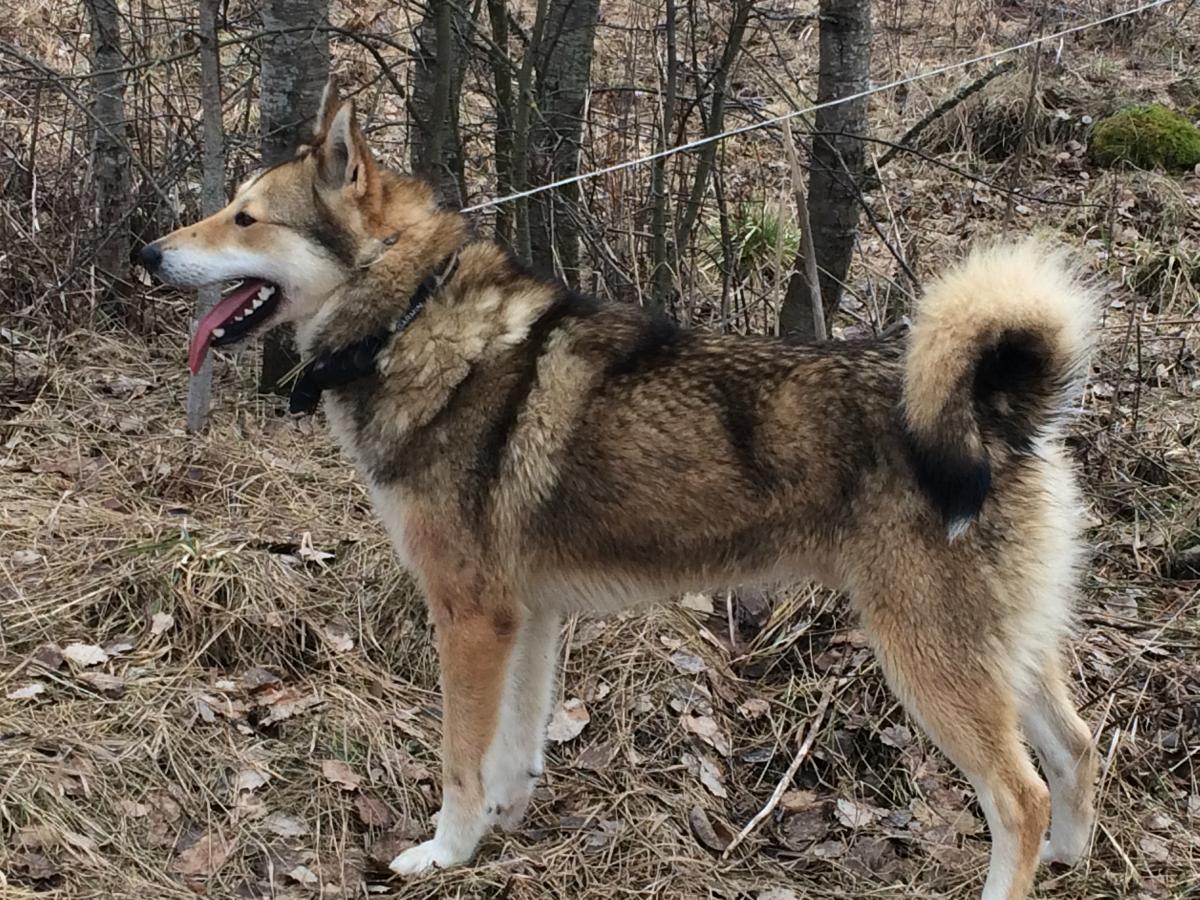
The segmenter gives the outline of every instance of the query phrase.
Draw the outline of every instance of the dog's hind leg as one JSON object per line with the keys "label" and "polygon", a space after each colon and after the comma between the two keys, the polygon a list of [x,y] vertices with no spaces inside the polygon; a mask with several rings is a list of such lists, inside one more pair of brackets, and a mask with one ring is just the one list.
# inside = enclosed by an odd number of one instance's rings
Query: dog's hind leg
{"label": "dog's hind leg", "polygon": [[494,810],[489,811],[485,760],[498,735],[505,685],[523,610],[499,587],[481,596],[481,586],[468,577],[437,585],[427,585],[431,613],[436,627],[442,676],[443,708],[443,801],[434,838],[399,854],[390,864],[392,871],[402,875],[414,874],[435,866],[448,867],[468,861],[492,821]]}
{"label": "dog's hind leg", "polygon": [[960,607],[952,597],[891,597],[884,602],[863,604],[864,623],[875,644],[883,668],[895,692],[947,756],[962,769],[975,787],[989,826],[992,842],[991,859],[982,900],[1022,900],[1030,890],[1039,860],[1039,851],[1049,819],[1049,795],[1018,735],[1018,698],[1005,676],[1005,663],[981,624],[962,620]]}
{"label": "dog's hind leg", "polygon": [[1051,795],[1051,833],[1042,850],[1043,860],[1072,864],[1078,861],[1086,850],[1095,817],[1093,801],[1098,759],[1090,731],[1078,714],[1070,698],[1058,652],[1051,652],[1030,690],[1022,710],[1021,719],[1025,734],[1037,753],[1049,783]]}
{"label": "dog's hind leg", "polygon": [[500,826],[506,830],[514,830],[523,817],[534,787],[544,768],[543,744],[553,687],[561,618],[556,612],[538,610],[526,613],[518,632],[516,646],[509,666],[498,731],[484,761],[484,774],[488,804],[493,807]]}

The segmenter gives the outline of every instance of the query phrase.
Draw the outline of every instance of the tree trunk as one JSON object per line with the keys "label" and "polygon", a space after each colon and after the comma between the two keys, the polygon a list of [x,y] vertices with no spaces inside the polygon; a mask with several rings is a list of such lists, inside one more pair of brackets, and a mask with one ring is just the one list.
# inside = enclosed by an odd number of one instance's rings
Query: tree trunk
{"label": "tree trunk", "polygon": [[[328,0],[262,0],[261,19],[264,30],[282,29],[279,33],[265,35],[262,46],[260,104],[262,163],[271,165],[288,158],[308,135],[329,73],[328,18]],[[289,388],[280,381],[298,365],[291,329],[277,328],[268,333],[264,342],[263,361],[259,382],[259,393],[287,393]]]}
{"label": "tree trunk", "polygon": [[434,184],[441,202],[460,207],[465,204],[464,173],[464,156],[459,125],[459,113],[462,81],[470,49],[465,39],[468,24],[465,6],[458,0],[427,0],[424,15],[416,33],[416,59],[410,108],[415,123],[410,135],[410,163],[413,172],[429,179]]}
{"label": "tree trunk", "polygon": [[115,314],[124,313],[130,254],[130,231],[127,220],[130,198],[129,152],[125,137],[126,125],[124,106],[124,57],[121,44],[121,22],[117,0],[86,0],[91,23],[92,69],[95,74],[93,166],[96,210],[95,215],[96,239],[95,268],[101,306]]}
{"label": "tree trunk", "polygon": [[[515,110],[513,96],[512,63],[508,52],[509,36],[509,24],[506,0],[487,0],[493,45],[491,56],[496,115],[496,128],[494,142],[496,181],[496,196],[504,196],[512,191],[513,175],[512,171]],[[512,247],[514,241],[511,205],[506,204],[496,208],[495,231],[497,240]]]}
{"label": "tree trunk", "polygon": [[[203,122],[201,213],[206,217],[219,211],[224,204],[224,140],[217,27],[217,7],[221,0],[200,0],[199,11]],[[190,379],[187,406],[187,429],[193,433],[201,431],[205,426],[211,394],[212,356],[207,354],[200,371]],[[198,322],[219,300],[219,285],[199,289],[194,310],[194,323]]]}
{"label": "tree trunk", "polygon": [[[659,309],[665,309],[670,302],[675,282],[675,269],[670,253],[668,210],[669,201],[666,179],[666,158],[659,158],[652,162],[652,192],[653,207],[651,233],[652,237],[652,304]],[[665,87],[659,121],[656,149],[660,153],[668,147],[674,122],[677,90],[678,62],[676,31],[676,0],[666,0],[666,64],[664,76]],[[723,291],[723,298],[727,297],[727,291]]]}
{"label": "tree trunk", "polygon": [[[533,162],[536,183],[555,181],[577,174],[586,100],[589,87],[593,43],[599,12],[599,0],[551,0],[547,8],[545,25],[535,61],[537,118],[531,130]],[[532,263],[548,271],[559,271],[571,285],[579,283],[579,236],[575,208],[579,198],[579,186],[575,184],[556,189],[536,198],[529,208]]]}
{"label": "tree trunk", "polygon": [[[852,253],[859,215],[860,189],[864,171],[867,98],[821,108],[816,112],[809,191],[812,240],[820,272],[818,281],[826,322],[832,324],[834,311],[838,308]],[[820,49],[817,103],[825,103],[866,90],[869,84],[871,24],[869,0],[820,0]],[[796,340],[814,339],[812,302],[801,256],[797,259],[780,316],[780,334]]]}
{"label": "tree trunk", "polygon": [[[755,0],[740,0],[735,6],[728,36],[720,61],[711,81],[711,99],[707,115],[702,112],[704,136],[715,136],[723,130],[727,91],[731,74],[739,55]],[[675,236],[676,253],[689,244],[706,193],[719,142],[713,140],[700,149],[691,191],[686,204],[678,219]]]}

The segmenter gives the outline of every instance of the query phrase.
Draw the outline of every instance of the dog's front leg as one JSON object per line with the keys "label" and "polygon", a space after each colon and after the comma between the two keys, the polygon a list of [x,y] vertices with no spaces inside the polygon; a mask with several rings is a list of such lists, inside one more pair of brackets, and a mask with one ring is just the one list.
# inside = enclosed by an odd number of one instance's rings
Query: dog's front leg
{"label": "dog's front leg", "polygon": [[497,735],[508,667],[519,625],[520,607],[503,591],[485,591],[482,596],[467,597],[460,592],[430,590],[430,607],[437,631],[443,690],[443,802],[434,838],[399,854],[390,864],[391,870],[404,876],[434,867],[448,867],[467,862],[496,815],[485,781],[484,760]]}

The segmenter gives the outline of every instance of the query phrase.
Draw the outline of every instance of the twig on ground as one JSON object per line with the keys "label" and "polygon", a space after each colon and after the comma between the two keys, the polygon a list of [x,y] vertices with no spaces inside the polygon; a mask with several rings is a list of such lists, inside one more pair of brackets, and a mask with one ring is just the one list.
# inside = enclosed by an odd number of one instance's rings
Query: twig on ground
{"label": "twig on ground", "polygon": [[723,859],[728,857],[775,809],[790,785],[800,766],[808,756],[832,699],[834,688],[841,684],[842,678],[828,680],[816,711],[809,723],[808,730],[784,776],[777,785],[766,805],[752,818],[734,838],[722,854]]}

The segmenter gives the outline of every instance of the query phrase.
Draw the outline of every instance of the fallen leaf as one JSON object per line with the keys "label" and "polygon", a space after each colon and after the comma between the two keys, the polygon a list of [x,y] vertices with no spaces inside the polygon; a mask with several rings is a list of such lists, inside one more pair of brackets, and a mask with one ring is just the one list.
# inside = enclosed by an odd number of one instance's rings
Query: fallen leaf
{"label": "fallen leaf", "polygon": [[903,725],[894,725],[880,730],[880,736],[881,742],[888,746],[903,750],[911,744],[912,740],[912,733],[910,729]]}
{"label": "fallen leaf", "polygon": [[150,807],[145,804],[123,798],[118,798],[117,803],[118,807],[128,816],[132,818],[141,818],[146,816],[150,811]]}
{"label": "fallen leaf", "polygon": [[280,684],[282,680],[278,675],[262,667],[255,667],[246,671],[241,677],[243,687],[247,690],[253,692],[268,686]]}
{"label": "fallen leaf", "polygon": [[152,387],[152,382],[144,379],[121,374],[109,381],[106,388],[115,396],[126,399],[133,399],[146,393]]}
{"label": "fallen leaf", "polygon": [[12,552],[11,561],[15,567],[29,567],[35,565],[43,559],[43,555],[33,550],[23,549]]}
{"label": "fallen leaf", "polygon": [[751,721],[756,720],[767,714],[770,709],[769,703],[761,698],[751,698],[738,707],[738,712],[746,719]]}
{"label": "fallen leaf", "polygon": [[321,769],[325,778],[345,790],[350,791],[357,790],[361,782],[361,777],[355,773],[348,763],[341,760],[331,759],[321,761]]}
{"label": "fallen leaf", "polygon": [[624,827],[624,822],[620,820],[600,820],[598,828],[588,830],[583,837],[584,851],[593,853],[608,846],[612,838],[620,834]]}
{"label": "fallen leaf", "polygon": [[723,852],[733,840],[733,832],[723,823],[719,822],[714,826],[706,812],[700,806],[694,806],[689,813],[689,823],[696,837],[705,847],[716,852]]}
{"label": "fallen leaf", "polygon": [[24,686],[11,690],[6,694],[6,698],[12,700],[24,700],[31,699],[45,692],[46,688],[45,684],[41,682],[32,682]]}
{"label": "fallen leaf", "polygon": [[264,827],[273,833],[281,837],[301,837],[309,834],[309,828],[306,823],[299,818],[282,813],[277,812],[269,815],[263,820]]}
{"label": "fallen leaf", "polygon": [[811,808],[821,803],[814,792],[809,790],[792,790],[784,793],[781,798],[779,806],[784,812],[793,813]]}
{"label": "fallen leaf", "polygon": [[38,646],[30,658],[38,665],[50,671],[55,671],[63,665],[65,658],[63,651],[57,644],[49,643]]}
{"label": "fallen leaf", "polygon": [[147,842],[150,846],[161,847],[174,845],[177,837],[177,825],[182,815],[181,807],[166,791],[157,791],[146,796],[144,800],[149,812],[147,831]]}
{"label": "fallen leaf", "polygon": [[82,667],[89,667],[102,664],[108,660],[109,656],[102,648],[96,645],[77,642],[72,642],[63,649],[63,654],[66,659]]}
{"label": "fallen leaf", "polygon": [[351,630],[349,625],[343,622],[327,622],[322,627],[322,635],[325,641],[335,653],[345,653],[354,648],[354,641],[351,635]]}
{"label": "fallen leaf", "polygon": [[13,875],[19,875],[22,880],[27,880],[36,882],[49,880],[58,878],[61,874],[59,867],[44,854],[38,851],[31,851],[17,853],[10,857],[8,864]]}
{"label": "fallen leaf", "polygon": [[857,801],[842,798],[837,800],[836,807],[836,818],[844,826],[857,829],[871,824],[882,817],[879,812],[868,806]]}
{"label": "fallen leaf", "polygon": [[727,800],[728,794],[722,780],[722,774],[719,765],[707,756],[702,754],[699,758],[699,778],[703,786],[716,797]]}
{"label": "fallen leaf", "polygon": [[554,711],[547,729],[546,736],[548,740],[558,743],[563,743],[574,739],[581,733],[590,720],[590,716],[582,700],[578,698],[571,698],[566,700]]}
{"label": "fallen leaf", "polygon": [[415,835],[409,833],[406,829],[401,828],[382,834],[379,839],[370,846],[369,853],[369,858],[381,868],[386,869],[392,860],[405,850],[416,845]]}
{"label": "fallen leaf", "polygon": [[385,802],[367,794],[360,794],[356,799],[356,807],[358,815],[363,824],[369,827],[384,828],[390,827],[395,821],[394,813]]}
{"label": "fallen leaf", "polygon": [[269,775],[253,768],[247,768],[238,772],[234,780],[233,788],[236,794],[245,791],[253,791],[266,784],[269,780]]}
{"label": "fallen leaf", "polygon": [[731,753],[729,740],[721,731],[715,720],[711,716],[686,714],[680,718],[684,729],[699,737],[706,743],[713,747],[721,756],[727,756]]}
{"label": "fallen leaf", "polygon": [[680,603],[683,608],[711,615],[715,609],[711,597],[703,594],[695,593],[685,593],[681,599]]}
{"label": "fallen leaf", "polygon": [[146,421],[137,415],[127,415],[119,419],[117,423],[117,427],[120,432],[126,434],[137,434],[146,431]]}
{"label": "fallen leaf", "polygon": [[125,694],[126,686],[123,680],[116,676],[102,672],[83,672],[78,674],[78,680],[87,684],[95,689],[104,696],[111,699],[119,699]]}
{"label": "fallen leaf", "polygon": [[670,660],[677,669],[687,674],[699,674],[703,672],[708,668],[706,663],[700,657],[680,651],[672,654]]}
{"label": "fallen leaf", "polygon": [[259,705],[268,709],[266,715],[261,718],[259,724],[266,725],[281,722],[320,704],[322,699],[316,694],[303,695],[297,688],[284,688],[276,691],[270,691],[259,695]]}
{"label": "fallen leaf", "polygon": [[793,890],[786,888],[772,887],[758,892],[754,900],[799,900],[798,896]]}
{"label": "fallen leaf", "polygon": [[614,742],[598,742],[582,750],[572,761],[572,766],[578,769],[600,771],[606,768],[612,761],[616,755],[618,748]]}
{"label": "fallen leaf", "polygon": [[842,842],[835,840],[830,840],[821,843],[815,844],[806,851],[807,855],[819,859],[827,860],[840,858],[846,853],[846,846]]}
{"label": "fallen leaf", "polygon": [[1169,844],[1163,839],[1155,835],[1144,835],[1139,842],[1139,846],[1143,854],[1148,858],[1159,863],[1166,863],[1171,857]]}
{"label": "fallen leaf", "polygon": [[181,852],[172,863],[171,869],[181,875],[207,877],[218,871],[228,858],[233,848],[219,832],[211,832],[201,836],[196,842]]}
{"label": "fallen leaf", "polygon": [[823,805],[815,805],[786,816],[780,826],[784,844],[793,850],[800,850],[826,838],[830,829]]}
{"label": "fallen leaf", "polygon": [[297,882],[309,886],[318,884],[320,880],[319,876],[309,868],[303,865],[297,865],[287,873],[288,877]]}
{"label": "fallen leaf", "polygon": [[158,636],[164,633],[172,628],[174,624],[174,618],[171,614],[164,612],[158,612],[153,615],[151,621],[151,635]]}

